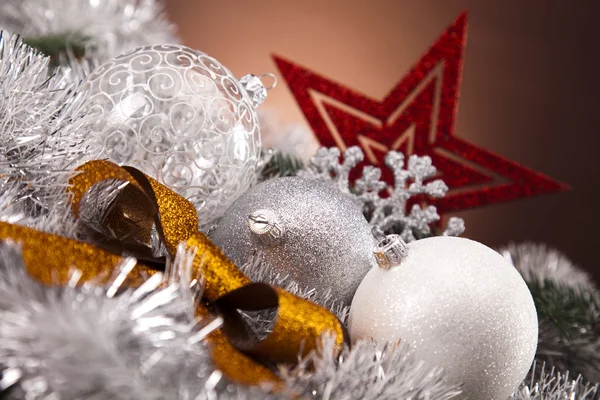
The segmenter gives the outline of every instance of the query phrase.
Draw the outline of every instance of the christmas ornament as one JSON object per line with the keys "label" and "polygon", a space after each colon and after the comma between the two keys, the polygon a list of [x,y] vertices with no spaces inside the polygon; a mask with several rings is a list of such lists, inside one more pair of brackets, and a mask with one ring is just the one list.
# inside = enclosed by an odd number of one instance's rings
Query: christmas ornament
{"label": "christmas ornament", "polygon": [[[566,185],[505,159],[455,136],[454,127],[463,54],[466,38],[466,13],[462,13],[411,70],[382,101],[373,99],[297,65],[279,56],[273,57],[321,145],[329,147],[338,147],[343,150],[352,146],[360,146],[368,157],[364,164],[377,166],[383,163],[383,156],[390,150],[399,150],[406,154],[429,155],[441,173],[441,177],[450,188],[450,193],[446,197],[437,199],[433,203],[441,214],[567,189]],[[384,170],[384,181],[393,183],[391,174]],[[319,92],[321,96],[313,96],[312,92]],[[338,107],[336,103],[342,103],[344,107]]]}
{"label": "christmas ornament", "polygon": [[86,80],[82,89],[88,92],[90,109],[97,117],[89,129],[102,145],[105,155],[111,160],[121,164],[134,165],[193,202],[200,214],[200,221],[202,225],[217,217],[231,202],[248,188],[255,178],[255,169],[261,152],[261,139],[255,108],[266,99],[266,89],[257,76],[247,75],[239,81],[218,61],[201,52],[179,45],[158,45],[138,48],[118,56],[95,70]]}
{"label": "christmas ornament", "polygon": [[520,384],[529,370],[536,350],[538,330],[536,310],[530,292],[517,270],[499,254],[486,246],[468,239],[442,236],[423,239],[406,244],[397,235],[391,235],[380,241],[374,250],[380,267],[370,270],[360,285],[352,302],[350,313],[349,328],[352,339],[371,337],[379,341],[403,341],[409,345],[417,357],[432,365],[442,367],[450,383],[462,385],[464,399],[505,400]]}
{"label": "christmas ornament", "polygon": [[[347,149],[344,153],[343,161],[340,163],[340,152],[338,148],[320,148],[305,169],[299,171],[297,175],[334,183],[340,191],[354,197],[363,207],[363,212],[372,226],[380,231],[400,234],[403,240],[407,242],[431,235],[431,225],[438,222],[440,218],[435,207],[430,205],[423,208],[418,204],[413,204],[410,213],[407,213],[407,202],[417,196],[425,195],[431,198],[439,198],[445,195],[448,188],[442,180],[436,180],[426,183],[424,182],[436,174],[436,169],[431,163],[431,158],[427,156],[421,157],[414,155],[410,156],[405,169],[404,154],[392,151],[385,156],[385,162],[393,174],[394,187],[380,180],[382,175],[381,169],[370,166],[363,167],[362,176],[351,185],[350,175],[353,169],[365,158],[359,147],[355,146]],[[452,216],[443,235],[456,236],[464,232],[464,220]]]}
{"label": "christmas ornament", "polygon": [[368,224],[357,205],[347,196],[328,183],[297,177],[286,177],[268,180],[252,188],[242,196],[228,209],[211,236],[212,240],[238,265],[246,263],[255,253],[278,274],[288,275],[302,287],[313,288],[322,293],[329,291],[333,297],[349,304],[355,291],[363,277],[375,263],[371,250],[374,240]]}

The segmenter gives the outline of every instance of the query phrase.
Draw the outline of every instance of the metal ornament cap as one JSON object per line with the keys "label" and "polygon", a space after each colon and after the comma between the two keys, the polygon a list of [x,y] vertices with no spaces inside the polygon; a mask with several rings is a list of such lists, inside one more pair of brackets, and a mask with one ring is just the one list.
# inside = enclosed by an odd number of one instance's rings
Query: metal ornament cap
{"label": "metal ornament cap", "polygon": [[393,234],[394,235],[389,235],[379,241],[373,250],[377,263],[380,268],[388,270],[392,268],[397,267],[401,264],[403,258],[405,258],[408,254],[408,248],[406,244],[399,235]]}
{"label": "metal ornament cap", "polygon": [[[254,107],[258,107],[266,100],[267,96],[267,91],[274,88],[277,82],[275,75],[268,73],[257,76],[252,74],[248,74],[240,78],[240,83],[246,91],[249,96]],[[261,78],[265,77],[269,77],[273,79],[273,84],[269,87],[265,87],[261,79]]]}
{"label": "metal ornament cap", "polygon": [[261,209],[250,214],[248,218],[248,225],[251,232],[259,237],[266,244],[270,244],[276,242],[283,236],[284,228],[280,221],[280,219],[274,211],[267,209]]}

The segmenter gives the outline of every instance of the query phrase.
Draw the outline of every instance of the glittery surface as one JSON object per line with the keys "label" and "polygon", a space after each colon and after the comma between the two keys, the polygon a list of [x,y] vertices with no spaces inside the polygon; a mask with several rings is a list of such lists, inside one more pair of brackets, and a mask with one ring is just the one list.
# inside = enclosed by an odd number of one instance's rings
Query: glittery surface
{"label": "glittery surface", "polygon": [[[10,240],[21,245],[23,258],[26,267],[29,274],[44,284],[53,285],[65,284],[69,281],[70,273],[75,269],[81,272],[80,282],[94,281],[99,284],[104,283],[115,277],[115,269],[123,258],[86,243],[43,232],[17,225],[0,222],[0,240]],[[141,264],[137,264],[128,275],[124,285],[129,286],[138,286],[155,272]]]}
{"label": "glittery surface", "polygon": [[[428,155],[441,173],[441,177],[451,190],[448,195],[432,202],[437,208],[439,213],[447,213],[567,189],[566,185],[478,147],[455,136],[454,127],[458,105],[459,87],[466,36],[467,17],[465,12],[457,18],[413,67],[382,101],[373,99],[278,56],[273,57],[321,145],[343,149],[353,146],[361,146],[367,156],[364,164],[379,166],[383,163],[385,154],[390,150],[398,150],[406,154]],[[338,103],[342,103],[344,107],[334,106],[332,102],[318,104],[313,92],[318,92]],[[390,171],[383,169],[384,178],[389,184],[393,183],[393,177]],[[501,182],[496,178],[502,176]]]}
{"label": "glittery surface", "polygon": [[[225,326],[223,330],[233,343],[244,351],[270,363],[280,363],[293,364],[297,362],[299,355],[306,356],[311,352],[316,350],[323,334],[333,334],[338,353],[342,348],[346,333],[341,323],[335,318],[331,318],[330,312],[323,307],[307,301],[284,290],[264,283],[252,283],[229,293],[217,300],[215,304],[222,314],[229,327]],[[238,328],[233,333],[231,329],[242,323],[238,311],[255,311],[268,309],[277,309],[277,313],[270,333],[264,338],[260,340],[248,340],[247,334]]]}
{"label": "glittery surface", "polygon": [[[288,275],[302,287],[313,288],[322,293],[330,291],[333,297],[341,299],[349,304],[355,291],[363,277],[375,263],[372,251],[374,240],[369,226],[358,205],[328,183],[297,177],[288,177],[269,180],[252,188],[241,197],[228,209],[211,237],[227,256],[239,265],[249,260],[256,250],[261,258],[279,274]],[[277,214],[285,232],[280,240],[274,243],[266,243],[250,231],[248,224],[248,216],[259,209],[269,209]]]}
{"label": "glittery surface", "polygon": [[249,385],[273,385],[280,388],[280,381],[278,376],[267,367],[258,363],[251,358],[237,351],[231,344],[221,330],[217,330],[207,338],[212,347],[211,356],[214,366],[226,374],[227,377],[238,383]]}
{"label": "glittery surface", "polygon": [[399,266],[390,270],[375,268],[368,273],[356,293],[350,311],[349,329],[353,340],[363,337],[372,337],[379,341],[404,340],[411,345],[417,356],[430,364],[443,368],[451,382],[463,385],[463,398],[473,400],[506,400],[527,375],[536,351],[538,332],[537,315],[530,292],[518,272],[500,254],[481,244],[467,239],[441,236],[414,241],[408,245],[408,255]]}
{"label": "glittery surface", "polygon": [[194,269],[200,273],[204,277],[205,284],[203,296],[209,300],[213,301],[225,294],[231,291],[239,288],[251,282],[222,252],[218,247],[214,244],[202,233],[196,231],[187,241],[188,246],[196,249],[198,255],[194,261]]}
{"label": "glittery surface", "polygon": [[109,161],[99,160],[86,162],[75,170],[79,173],[69,180],[69,191],[72,195],[71,201],[72,203],[72,210],[75,216],[79,217],[79,209],[83,198],[86,193],[94,185],[104,180],[113,179],[129,183],[139,187],[134,178],[124,169]]}
{"label": "glittery surface", "polygon": [[324,334],[334,334],[338,352],[344,343],[345,332],[341,323],[336,318],[330,318],[328,311],[322,307],[311,302],[307,302],[301,298],[293,295],[279,288],[275,288],[278,297],[279,311],[272,333],[262,342],[258,345],[254,353],[261,354],[272,351],[273,347],[278,349],[276,361],[289,363],[297,361],[299,353],[305,356],[317,349],[318,342]]}
{"label": "glittery surface", "polygon": [[175,253],[179,243],[185,241],[197,231],[198,227],[198,216],[192,203],[191,203],[181,196],[164,186],[154,179],[147,177],[157,201],[165,241],[168,249],[171,254]]}
{"label": "glittery surface", "polygon": [[[220,328],[210,333],[207,339],[212,348],[211,353],[211,357],[215,367],[222,371],[228,378],[238,383],[249,385],[275,385],[276,388],[281,384],[279,378],[275,373],[265,366],[258,363],[250,357],[245,355],[234,348]],[[212,317],[207,308],[203,307],[198,307],[196,313],[200,318]]]}

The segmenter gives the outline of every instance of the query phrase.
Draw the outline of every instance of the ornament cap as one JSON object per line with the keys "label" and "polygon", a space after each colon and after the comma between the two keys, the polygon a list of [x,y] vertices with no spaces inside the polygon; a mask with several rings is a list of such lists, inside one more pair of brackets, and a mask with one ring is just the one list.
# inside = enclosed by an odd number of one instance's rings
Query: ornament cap
{"label": "ornament cap", "polygon": [[[267,91],[276,87],[277,83],[277,79],[275,75],[270,73],[266,73],[258,76],[252,74],[248,74],[240,78],[240,83],[244,88],[248,94],[255,108],[262,104],[266,100],[267,96]],[[274,82],[267,88],[263,83],[261,79],[265,77],[270,77]]]}
{"label": "ornament cap", "polygon": [[267,244],[273,243],[279,240],[283,236],[284,228],[277,214],[271,210],[267,209],[262,209],[251,213],[248,217],[248,226],[252,233],[256,235]]}
{"label": "ornament cap", "polygon": [[384,236],[380,229],[374,228],[373,232],[375,236],[379,240],[373,251],[378,265],[380,268],[388,270],[399,266],[404,258],[408,255],[408,248],[406,244],[400,236],[395,234]]}

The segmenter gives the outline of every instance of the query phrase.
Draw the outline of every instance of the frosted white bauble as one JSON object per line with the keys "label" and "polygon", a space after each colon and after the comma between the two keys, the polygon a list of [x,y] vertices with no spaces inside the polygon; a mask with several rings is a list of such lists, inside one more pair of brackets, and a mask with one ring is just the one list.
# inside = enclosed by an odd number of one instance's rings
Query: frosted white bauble
{"label": "frosted white bauble", "polygon": [[399,265],[388,270],[375,267],[363,279],[353,299],[350,312],[349,331],[353,340],[370,337],[382,342],[400,340],[406,342],[417,357],[427,362],[429,366],[443,368],[449,382],[462,385],[462,399],[477,400],[506,400],[523,380],[530,369],[537,347],[538,327],[536,310],[530,292],[517,270],[495,251],[477,242],[462,238],[440,236],[424,239],[408,243],[408,254]]}
{"label": "frosted white bauble", "polygon": [[220,216],[225,209],[252,184],[261,150],[261,139],[255,106],[264,100],[267,91],[256,77],[247,76],[239,80],[217,60],[201,52],[179,45],[156,45],[138,48],[120,55],[102,65],[87,77],[81,89],[87,93],[91,115],[95,117],[89,129],[91,135],[95,136],[103,150],[102,156],[120,164],[135,166],[193,202],[199,212],[200,223],[204,224]]}

